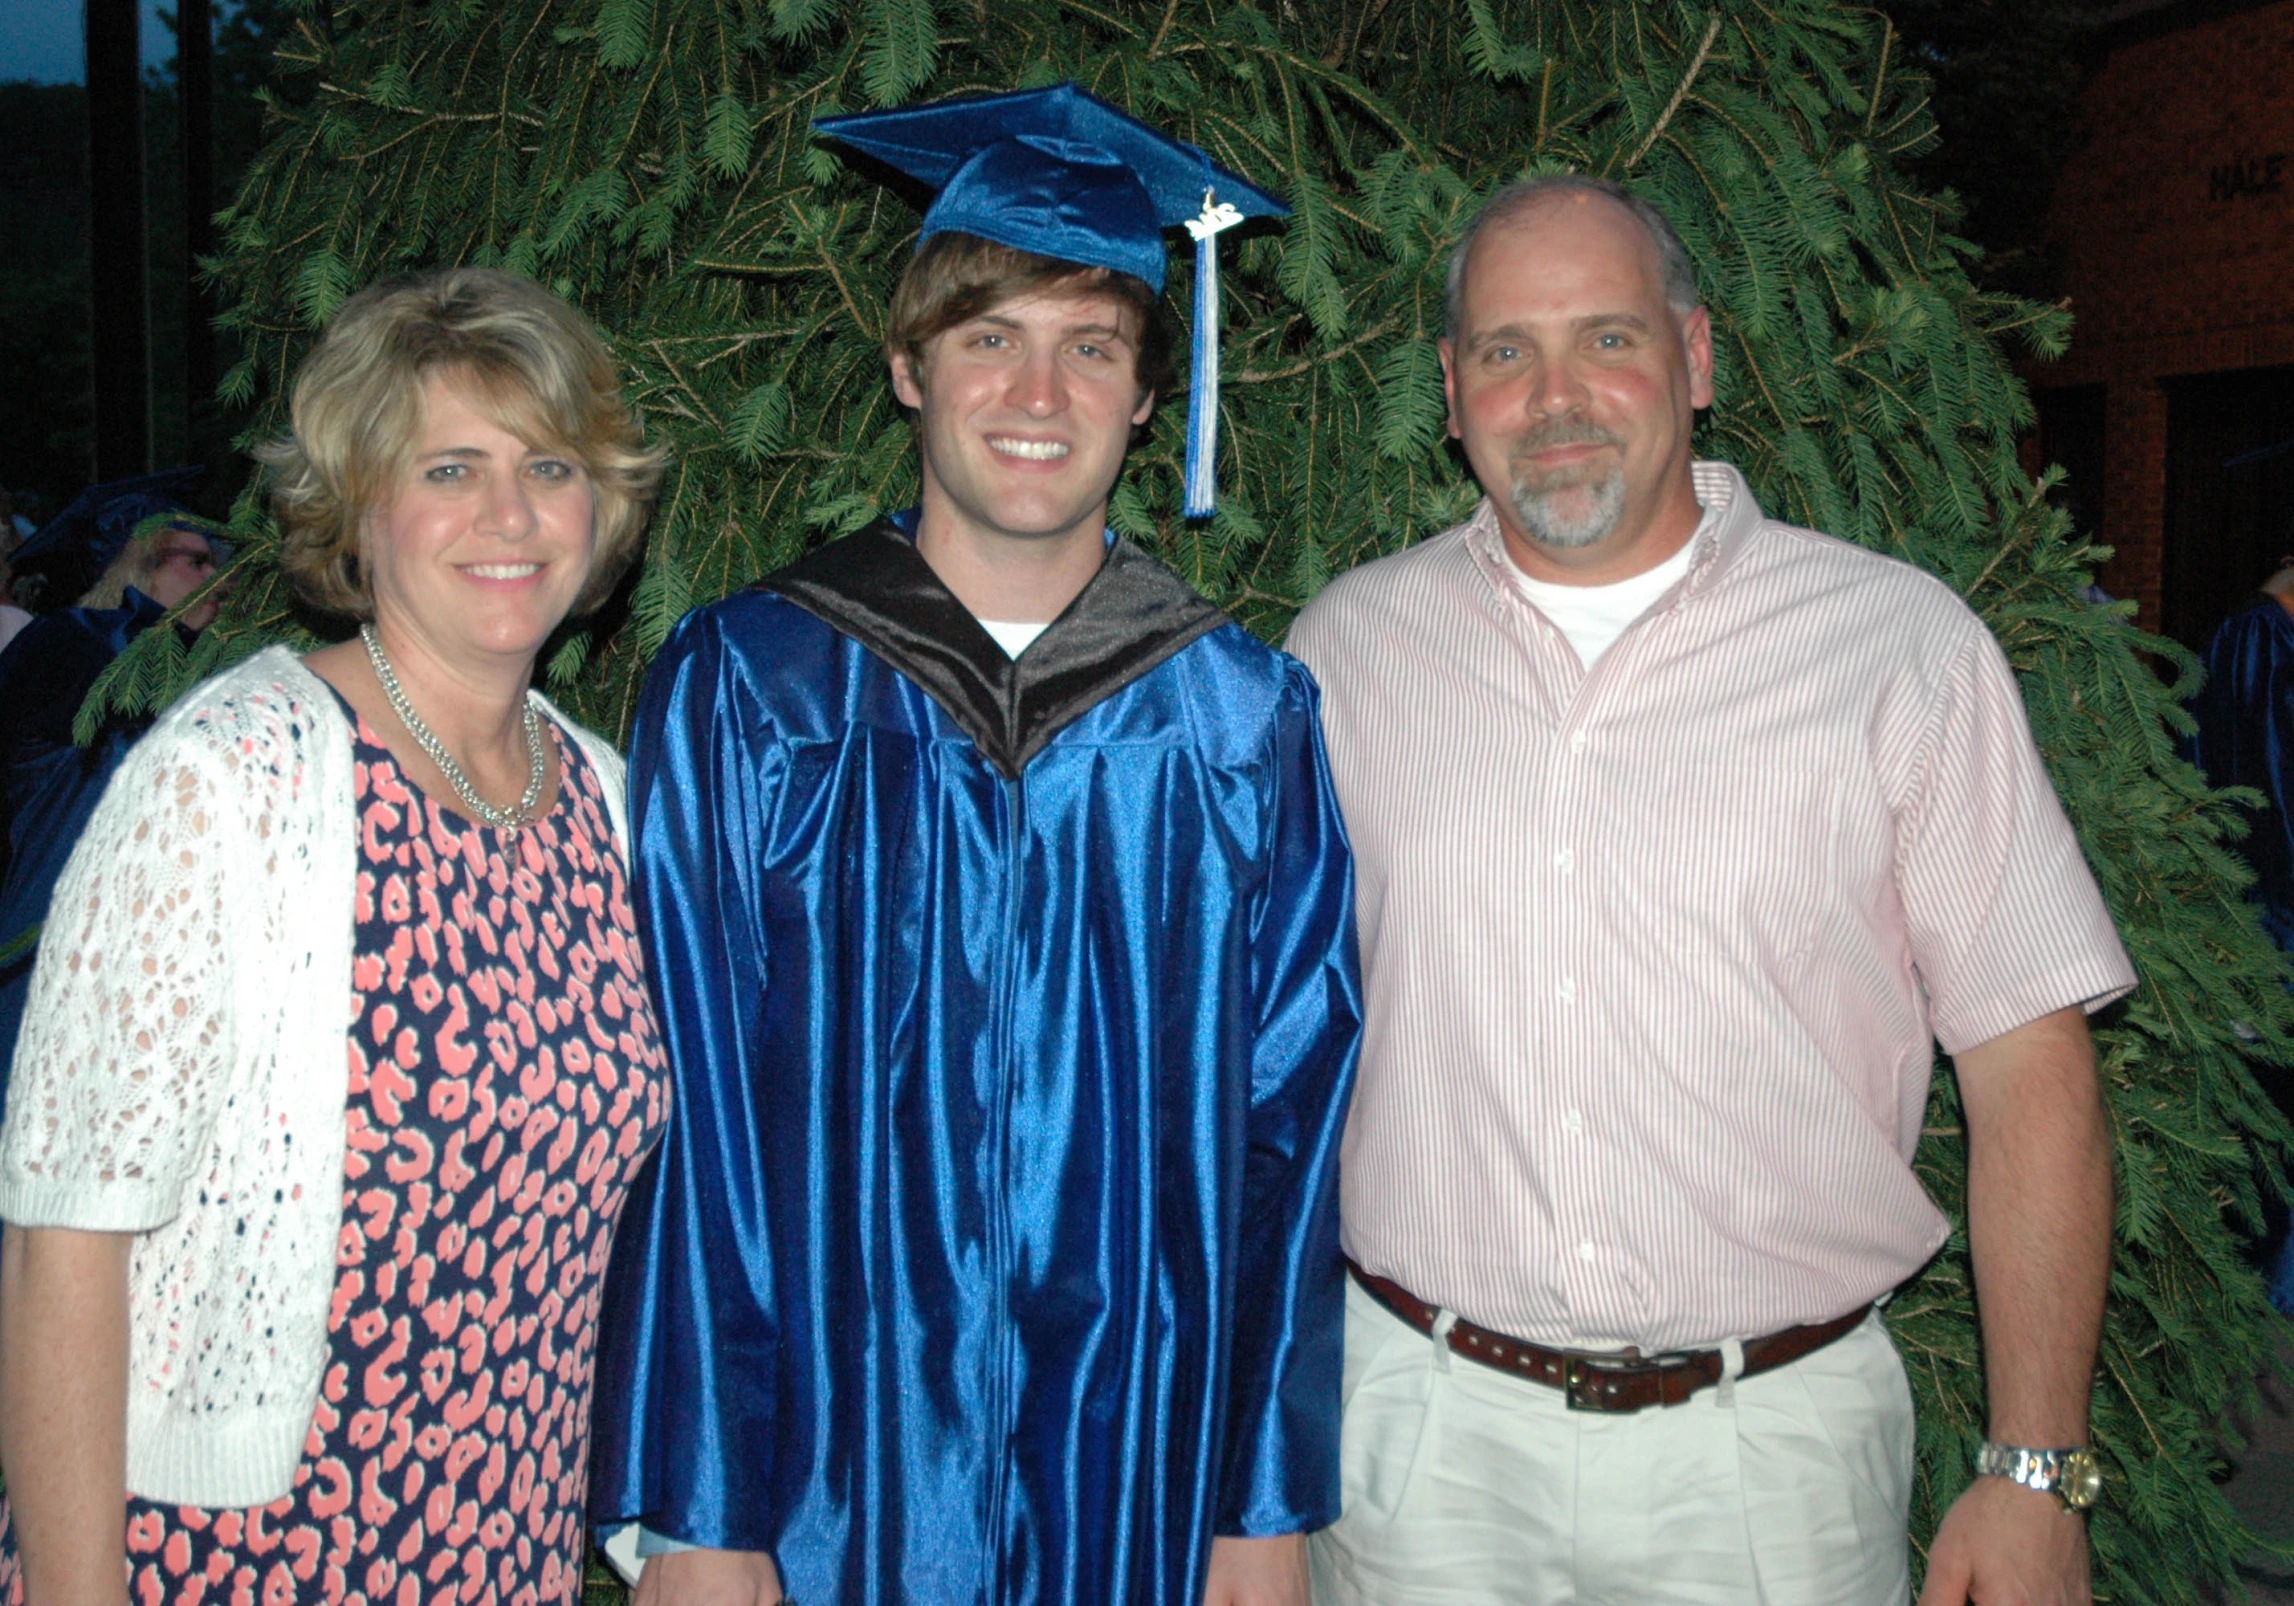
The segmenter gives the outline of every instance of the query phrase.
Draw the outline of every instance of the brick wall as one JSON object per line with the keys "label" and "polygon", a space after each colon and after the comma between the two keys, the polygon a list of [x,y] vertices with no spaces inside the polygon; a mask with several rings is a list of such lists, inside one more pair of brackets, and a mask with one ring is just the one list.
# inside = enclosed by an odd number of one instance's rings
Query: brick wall
{"label": "brick wall", "polygon": [[2147,625],[2159,618],[2168,411],[2161,382],[2170,376],[2294,363],[2294,0],[2280,2],[2124,44],[2113,51],[2080,100],[2078,151],[2060,179],[2049,224],[2078,326],[2064,359],[2027,370],[2033,389],[2099,381],[2107,387],[2104,534],[2118,553],[2101,578],[2107,590],[2139,600]]}

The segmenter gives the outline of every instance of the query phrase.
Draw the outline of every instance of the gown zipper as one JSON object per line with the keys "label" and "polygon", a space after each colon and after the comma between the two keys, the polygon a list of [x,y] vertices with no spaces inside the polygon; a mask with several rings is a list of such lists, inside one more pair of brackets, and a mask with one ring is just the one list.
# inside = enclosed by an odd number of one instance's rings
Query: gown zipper
{"label": "gown zipper", "polygon": [[1003,931],[990,1029],[995,1076],[990,1137],[993,1171],[988,1199],[990,1272],[996,1341],[991,1362],[989,1452],[995,1459],[985,1536],[992,1548],[988,1602],[995,1603],[1006,1599],[1008,1544],[1004,1530],[1008,1491],[1008,1450],[1012,1433],[1009,1283],[1011,1260],[1008,1197],[1010,1115],[1014,1054],[1013,1002],[1016,986],[1021,871],[1026,822],[1024,777],[1004,780],[1006,837],[1004,845]]}

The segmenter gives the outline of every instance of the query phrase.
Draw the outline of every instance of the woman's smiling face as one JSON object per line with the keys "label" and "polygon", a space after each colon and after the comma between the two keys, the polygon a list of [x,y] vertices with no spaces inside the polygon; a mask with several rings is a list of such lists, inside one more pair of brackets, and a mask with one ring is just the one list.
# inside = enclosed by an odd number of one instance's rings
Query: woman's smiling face
{"label": "woman's smiling face", "polygon": [[466,376],[441,369],[425,378],[423,421],[393,498],[367,515],[362,548],[379,627],[419,642],[447,663],[535,654],[580,596],[595,557],[595,494],[584,464],[571,453],[533,445],[507,429],[485,411]]}

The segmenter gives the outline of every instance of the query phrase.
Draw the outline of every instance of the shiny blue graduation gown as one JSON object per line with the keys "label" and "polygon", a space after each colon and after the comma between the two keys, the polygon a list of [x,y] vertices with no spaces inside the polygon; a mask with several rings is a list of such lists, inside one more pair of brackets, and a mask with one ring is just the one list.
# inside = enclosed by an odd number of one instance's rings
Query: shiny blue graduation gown
{"label": "shiny blue graduation gown", "polygon": [[642,930],[677,1079],[673,1123],[621,1229],[601,1341],[592,1510],[689,1543],[770,1551],[800,1603],[1197,1603],[1211,1535],[1305,1531],[1335,1519],[1343,1276],[1336,1239],[1336,1166],[1360,1019],[1350,868],[1304,667],[1262,645],[1127,542],[1018,663],[1010,661],[887,523],[681,622],[652,666],[634,740],[631,785]]}
{"label": "shiny blue graduation gown", "polygon": [[2227,620],[2211,638],[2203,655],[2207,679],[2190,707],[2198,726],[2188,745],[2189,756],[2216,788],[2251,787],[2267,800],[2238,847],[2257,873],[2251,895],[2260,906],[2261,923],[2282,950],[2294,950],[2294,803],[2294,618],[2273,598],[2267,597]]}

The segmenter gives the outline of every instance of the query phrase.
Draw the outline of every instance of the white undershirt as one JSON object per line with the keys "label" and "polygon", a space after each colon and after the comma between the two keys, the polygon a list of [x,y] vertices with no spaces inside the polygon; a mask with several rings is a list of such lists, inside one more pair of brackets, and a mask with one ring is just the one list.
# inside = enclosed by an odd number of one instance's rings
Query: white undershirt
{"label": "white undershirt", "polygon": [[1525,598],[1562,632],[1588,672],[1616,639],[1689,569],[1696,544],[1693,536],[1678,552],[1654,568],[1620,581],[1603,585],[1566,585],[1535,579],[1523,572],[1508,552],[1508,569]]}
{"label": "white undershirt", "polygon": [[1048,626],[1048,622],[1022,622],[1002,621],[979,618],[978,623],[1012,659],[1016,660]]}

